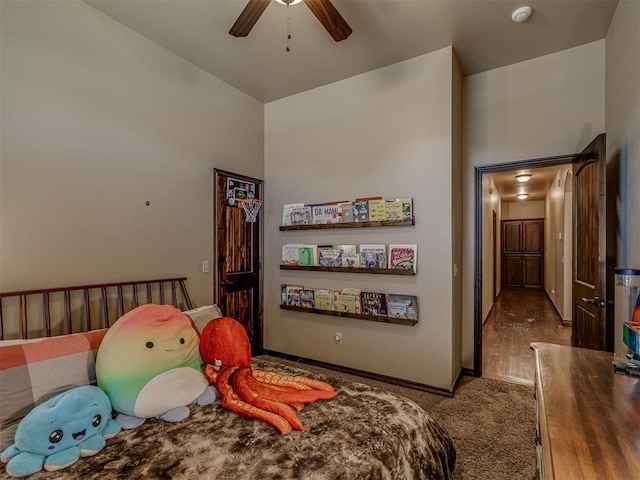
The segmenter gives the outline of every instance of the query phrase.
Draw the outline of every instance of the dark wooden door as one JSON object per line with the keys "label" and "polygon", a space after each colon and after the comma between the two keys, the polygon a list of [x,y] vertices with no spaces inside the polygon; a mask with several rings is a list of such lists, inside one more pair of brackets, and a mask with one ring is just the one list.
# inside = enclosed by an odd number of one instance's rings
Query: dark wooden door
{"label": "dark wooden door", "polygon": [[573,317],[572,346],[601,350],[613,351],[613,318],[608,319],[606,313],[606,226],[605,209],[606,205],[605,172],[605,133],[597,136],[573,162],[574,177],[573,254]]}
{"label": "dark wooden door", "polygon": [[544,280],[543,273],[544,251],[544,219],[533,219],[529,220],[502,220],[502,285],[506,287],[527,287],[542,288]]}
{"label": "dark wooden door", "polygon": [[216,169],[214,173],[214,226],[216,274],[214,281],[214,297],[223,314],[239,321],[246,328],[251,344],[253,354],[258,354],[262,348],[262,284],[261,280],[263,213],[259,211],[256,222],[247,222],[245,213],[238,203],[243,198],[263,198],[263,184],[262,180]]}

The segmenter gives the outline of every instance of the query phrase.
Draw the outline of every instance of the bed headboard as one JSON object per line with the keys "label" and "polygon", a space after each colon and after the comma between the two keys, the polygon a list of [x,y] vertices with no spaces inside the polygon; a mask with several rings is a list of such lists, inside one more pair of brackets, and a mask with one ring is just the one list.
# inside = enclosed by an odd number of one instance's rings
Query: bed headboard
{"label": "bed headboard", "polygon": [[161,279],[75,286],[16,292],[0,293],[0,340],[46,337],[90,331],[109,327],[112,322],[139,305],[147,303],[170,304],[182,310],[189,310],[193,308],[185,283],[186,278]]}

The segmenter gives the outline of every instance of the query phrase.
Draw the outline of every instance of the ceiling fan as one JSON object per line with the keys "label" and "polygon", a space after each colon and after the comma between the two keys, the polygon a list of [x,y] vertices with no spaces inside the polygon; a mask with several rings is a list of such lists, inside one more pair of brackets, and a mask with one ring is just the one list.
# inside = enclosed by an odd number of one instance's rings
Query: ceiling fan
{"label": "ceiling fan", "polygon": [[[351,28],[333,5],[330,0],[304,0],[304,2],[317,18],[337,43],[347,38],[352,32]],[[232,27],[229,32],[232,36],[243,37],[247,36],[270,2],[272,0],[249,0],[249,1]],[[284,0],[280,3],[293,4],[293,0]]]}

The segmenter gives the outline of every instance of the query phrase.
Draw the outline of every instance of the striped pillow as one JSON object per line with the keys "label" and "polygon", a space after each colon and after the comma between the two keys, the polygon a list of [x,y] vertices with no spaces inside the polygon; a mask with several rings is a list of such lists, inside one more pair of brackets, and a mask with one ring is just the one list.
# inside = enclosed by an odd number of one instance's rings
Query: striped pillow
{"label": "striped pillow", "polygon": [[15,430],[20,420],[36,406],[54,396],[75,386],[96,384],[95,371],[95,360],[98,348],[107,330],[103,329],[90,332],[41,339],[33,341],[11,342],[0,344],[0,451],[12,443]]}

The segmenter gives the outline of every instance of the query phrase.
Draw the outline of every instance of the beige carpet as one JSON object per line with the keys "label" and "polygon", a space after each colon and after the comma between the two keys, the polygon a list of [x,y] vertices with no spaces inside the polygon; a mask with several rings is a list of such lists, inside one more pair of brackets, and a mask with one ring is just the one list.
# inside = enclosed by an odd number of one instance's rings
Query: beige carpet
{"label": "beige carpet", "polygon": [[457,452],[457,459],[453,479],[458,480],[530,480],[536,477],[536,463],[534,442],[535,434],[535,407],[533,395],[533,387],[483,378],[467,377],[463,378],[453,398],[446,397],[313,366],[272,357],[267,358],[324,374],[330,382],[332,377],[340,377],[378,387],[409,398],[424,408],[452,436]]}

